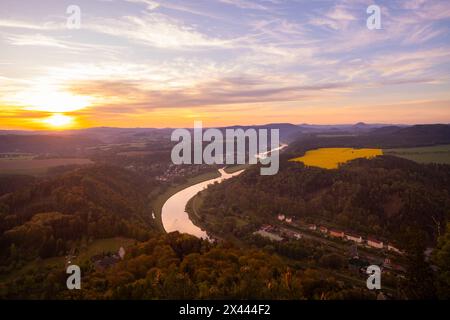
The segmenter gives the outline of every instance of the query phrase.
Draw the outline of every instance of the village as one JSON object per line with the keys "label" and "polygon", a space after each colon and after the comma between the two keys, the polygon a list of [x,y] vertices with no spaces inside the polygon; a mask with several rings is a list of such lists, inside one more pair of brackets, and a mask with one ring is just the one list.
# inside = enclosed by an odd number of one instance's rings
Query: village
{"label": "village", "polygon": [[[386,250],[390,252],[402,255],[404,253],[391,243],[387,243],[373,237],[364,238],[363,236],[353,233],[327,227],[322,225],[310,224],[299,221],[295,221],[295,217],[288,217],[283,214],[278,214],[278,221],[287,226],[291,226],[296,228],[315,233],[320,236],[329,238],[340,239],[344,241],[351,241],[358,245],[368,248],[372,248],[378,250]],[[258,231],[254,233],[274,241],[282,241],[286,239],[300,240],[306,235],[284,227],[279,227],[268,224],[264,224]]]}
{"label": "village", "polygon": [[[317,240],[327,245],[336,246],[344,246],[350,243],[348,266],[350,270],[366,274],[366,270],[369,265],[375,264],[380,266],[383,272],[393,273],[400,276],[406,271],[403,267],[397,263],[392,263],[392,257],[398,262],[396,256],[401,256],[405,253],[391,243],[387,243],[373,237],[369,237],[365,238],[361,235],[332,228],[326,226],[309,223],[295,219],[295,217],[290,217],[280,214],[277,216],[278,224],[266,224],[261,226],[254,234],[273,241],[279,242],[292,240],[297,241],[304,239]],[[359,254],[358,247],[368,252],[365,254]]]}

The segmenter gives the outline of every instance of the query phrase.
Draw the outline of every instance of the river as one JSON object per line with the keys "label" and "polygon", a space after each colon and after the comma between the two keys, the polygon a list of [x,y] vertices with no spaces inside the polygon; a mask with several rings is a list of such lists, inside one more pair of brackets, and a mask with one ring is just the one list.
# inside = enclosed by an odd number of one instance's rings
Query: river
{"label": "river", "polygon": [[199,238],[207,239],[208,237],[206,232],[197,226],[191,221],[187,212],[186,211],[186,206],[189,200],[193,198],[199,192],[205,189],[207,186],[216,182],[221,182],[225,180],[238,175],[242,173],[244,170],[239,171],[229,174],[224,171],[224,169],[219,169],[220,177],[212,179],[193,185],[182,190],[170,197],[164,204],[162,208],[161,215],[163,225],[166,232],[171,232],[176,231],[193,235]]}
{"label": "river", "polygon": [[[239,171],[229,174],[224,171],[224,169],[219,169],[220,177],[208,180],[188,187],[178,192],[169,198],[164,204],[161,211],[161,217],[164,228],[166,232],[171,232],[178,231],[181,233],[186,233],[195,236],[199,238],[208,239],[207,232],[198,227],[191,221],[187,212],[186,211],[186,206],[190,199],[191,199],[201,191],[207,188],[207,186],[216,182],[220,183],[225,180],[241,174],[244,170]],[[267,156],[268,152],[261,153],[256,157],[263,158]],[[272,150],[281,150],[288,146],[285,144],[280,145],[282,146]]]}

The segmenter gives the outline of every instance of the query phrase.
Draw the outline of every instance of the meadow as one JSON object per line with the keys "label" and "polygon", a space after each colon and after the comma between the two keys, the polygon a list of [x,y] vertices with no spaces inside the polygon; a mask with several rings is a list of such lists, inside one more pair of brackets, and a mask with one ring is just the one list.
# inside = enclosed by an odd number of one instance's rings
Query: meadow
{"label": "meadow", "polygon": [[307,166],[311,166],[323,168],[328,169],[336,169],[339,165],[347,162],[354,159],[361,158],[372,158],[378,156],[383,155],[383,151],[380,149],[365,149],[343,148],[321,148],[319,149],[307,151],[305,155],[297,158],[291,159],[291,161],[302,162]]}
{"label": "meadow", "polygon": [[389,155],[400,157],[420,163],[435,163],[450,164],[450,145],[437,145],[437,146],[406,148],[387,149],[383,149],[384,154]]}

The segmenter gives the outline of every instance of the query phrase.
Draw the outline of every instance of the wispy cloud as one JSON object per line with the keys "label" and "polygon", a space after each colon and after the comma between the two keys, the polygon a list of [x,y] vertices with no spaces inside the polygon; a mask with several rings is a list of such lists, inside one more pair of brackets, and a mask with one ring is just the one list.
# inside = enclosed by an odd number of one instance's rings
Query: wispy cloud
{"label": "wispy cloud", "polygon": [[119,37],[123,37],[142,45],[147,45],[159,48],[186,49],[190,49],[198,47],[227,47],[231,41],[223,39],[209,37],[197,31],[191,27],[183,24],[162,14],[154,13],[146,13],[140,16],[126,16],[114,19],[106,18],[98,18],[92,21],[86,23],[84,27],[97,32]]}
{"label": "wispy cloud", "polygon": [[[216,119],[224,116],[239,119],[238,114],[254,114],[258,105],[265,115],[278,114],[291,118],[307,109],[311,113],[333,114],[332,108],[369,103],[359,97],[373,101],[377,99],[407,101],[410,94],[425,100],[450,100],[450,45],[447,40],[450,24],[450,2],[437,0],[383,0],[377,1],[382,10],[382,30],[366,29],[367,7],[374,1],[364,0],[310,1],[304,0],[224,0],[172,1],[144,0],[80,1],[82,12],[81,30],[65,29],[65,11],[60,9],[42,15],[42,20],[37,22],[35,13],[15,11],[13,0],[5,0],[12,9],[7,18],[0,20],[0,39],[2,68],[0,79],[0,105],[12,106],[10,97],[17,93],[36,92],[36,83],[43,83],[54,89],[94,98],[92,107],[82,111],[84,117],[98,119],[114,113],[114,121],[120,121],[120,114],[156,114],[161,117],[201,115]],[[50,10],[55,7],[50,1],[42,0],[40,4]]]}
{"label": "wispy cloud", "polygon": [[239,8],[243,9],[262,10],[268,10],[268,8],[260,3],[262,1],[256,2],[258,1],[244,0],[219,0],[220,2],[238,7]]}

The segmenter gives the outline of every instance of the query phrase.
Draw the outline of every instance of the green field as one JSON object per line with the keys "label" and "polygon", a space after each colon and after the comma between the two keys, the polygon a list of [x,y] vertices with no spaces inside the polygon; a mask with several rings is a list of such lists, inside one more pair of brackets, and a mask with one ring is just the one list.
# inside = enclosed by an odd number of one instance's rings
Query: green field
{"label": "green field", "polygon": [[72,158],[66,159],[46,159],[38,160],[30,158],[23,159],[23,158],[8,158],[4,159],[0,159],[0,174],[18,174],[38,176],[45,175],[49,168],[67,165],[77,165],[92,164],[93,162],[88,159],[76,159]]}
{"label": "green field", "polygon": [[440,145],[438,146],[423,147],[407,148],[383,149],[383,154],[390,155],[400,157],[420,163],[433,163],[450,164],[450,145]]}

